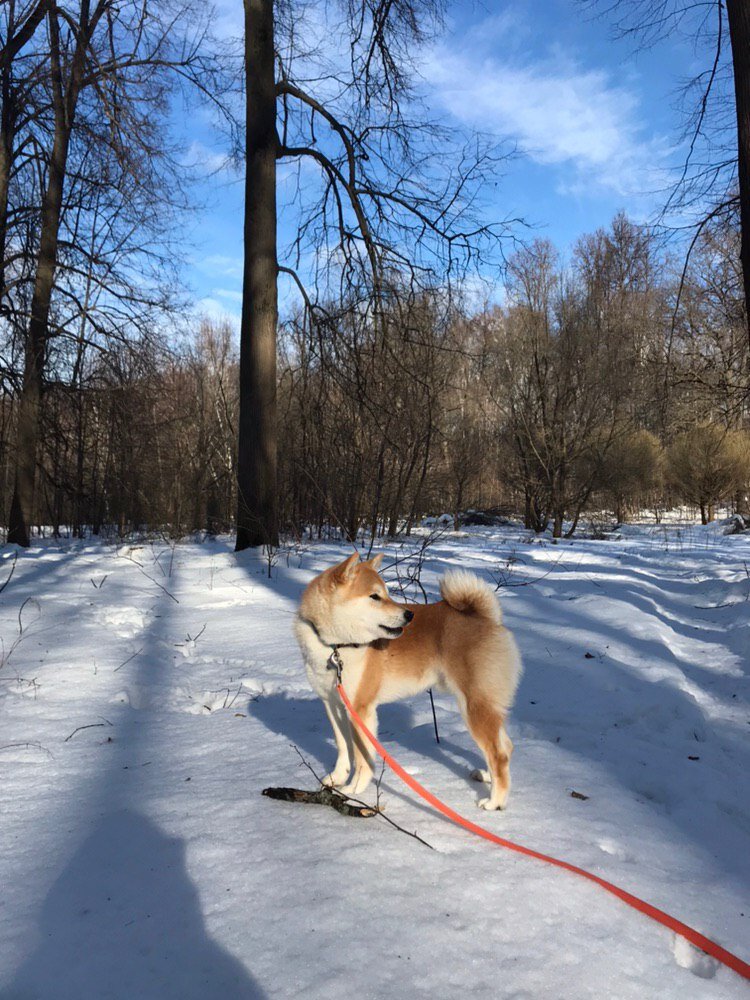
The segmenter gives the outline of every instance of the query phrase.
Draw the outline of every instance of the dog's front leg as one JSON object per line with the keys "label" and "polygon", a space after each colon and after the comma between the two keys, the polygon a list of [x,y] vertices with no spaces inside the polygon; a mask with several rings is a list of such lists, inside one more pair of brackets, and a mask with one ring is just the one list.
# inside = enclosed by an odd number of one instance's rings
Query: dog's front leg
{"label": "dog's front leg", "polygon": [[325,709],[332,727],[337,749],[337,759],[333,770],[322,779],[323,784],[330,787],[338,787],[344,784],[349,777],[352,765],[351,760],[352,738],[351,725],[345,709],[340,700],[337,696],[335,701],[324,700]]}
{"label": "dog's front leg", "polygon": [[[356,726],[353,722],[351,726],[354,739],[354,771],[351,781],[340,790],[346,795],[360,795],[368,788],[373,776],[374,752],[367,738],[357,730]],[[371,733],[377,738],[377,715],[375,706],[359,706],[354,708]]]}

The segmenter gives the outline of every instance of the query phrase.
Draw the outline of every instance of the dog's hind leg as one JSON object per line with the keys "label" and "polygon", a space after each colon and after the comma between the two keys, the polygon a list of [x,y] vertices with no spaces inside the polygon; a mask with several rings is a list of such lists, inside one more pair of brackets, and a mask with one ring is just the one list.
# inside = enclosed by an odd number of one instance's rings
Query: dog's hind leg
{"label": "dog's hind leg", "polygon": [[[490,796],[479,800],[477,806],[488,810],[503,809],[506,805],[510,790],[510,757],[512,753],[513,745],[504,728],[502,714],[487,701],[475,698],[466,701],[465,714],[467,724],[470,732],[485,757],[491,784]],[[484,780],[484,772],[478,772],[481,776],[480,780]]]}
{"label": "dog's hind leg", "polygon": [[344,707],[338,698],[334,701],[324,700],[325,709],[332,727],[337,749],[337,759],[333,770],[322,779],[324,785],[331,787],[337,787],[345,784],[351,771],[352,763],[352,738],[351,725]]}

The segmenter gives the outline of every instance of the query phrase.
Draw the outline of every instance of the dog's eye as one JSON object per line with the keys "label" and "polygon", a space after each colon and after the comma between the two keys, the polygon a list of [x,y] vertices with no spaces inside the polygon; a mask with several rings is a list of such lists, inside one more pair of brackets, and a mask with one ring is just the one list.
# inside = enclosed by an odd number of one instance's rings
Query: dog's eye
{"label": "dog's eye", "polygon": [[372,600],[379,601],[382,599],[377,593],[374,593],[370,595],[370,596]]}

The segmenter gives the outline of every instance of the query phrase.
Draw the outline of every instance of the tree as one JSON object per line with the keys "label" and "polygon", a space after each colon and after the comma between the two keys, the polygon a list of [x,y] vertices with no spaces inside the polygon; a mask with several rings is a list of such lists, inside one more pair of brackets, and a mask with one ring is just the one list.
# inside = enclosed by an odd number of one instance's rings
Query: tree
{"label": "tree", "polygon": [[750,9],[744,0],[726,0],[726,9],[732,48],[735,104],[737,127],[737,179],[739,198],[741,239],[740,258],[742,265],[746,318],[750,342]]}
{"label": "tree", "polygon": [[377,323],[353,303],[330,304],[313,327],[299,313],[281,326],[280,430],[280,491],[285,522],[301,534],[307,525],[317,526],[319,533],[331,525],[353,540],[365,524],[374,538],[387,532],[391,536],[413,523],[424,492],[439,431],[438,416],[445,408],[443,392],[455,354],[450,349],[450,325],[440,298],[425,296],[413,302],[396,301]]}
{"label": "tree", "polygon": [[671,482],[678,495],[685,501],[700,507],[702,523],[706,524],[714,520],[716,504],[746,485],[750,472],[748,465],[750,458],[746,434],[742,432],[728,432],[712,423],[695,426],[678,437],[668,449],[668,465]]}
{"label": "tree", "polygon": [[[9,6],[4,54],[14,57],[14,73],[3,76],[3,144],[0,167],[10,162],[6,197],[13,210],[3,213],[3,173],[0,169],[0,233],[4,241],[2,302],[4,315],[12,317],[22,343],[23,371],[18,380],[17,433],[13,490],[8,539],[27,546],[33,512],[44,394],[53,364],[60,378],[69,363],[80,373],[82,347],[101,339],[126,336],[129,323],[136,329],[165,304],[170,252],[166,220],[179,199],[179,172],[161,133],[171,90],[182,79],[209,85],[213,73],[199,51],[207,29],[202,6],[190,0],[165,0],[160,3],[106,0],[84,0],[64,7],[51,1],[30,6],[22,23],[15,19],[16,3]],[[76,343],[78,361],[71,361],[59,344]]]}
{"label": "tree", "polygon": [[[495,169],[499,157],[493,146],[476,140],[462,150],[452,134],[419,116],[409,74],[414,50],[440,25],[442,0],[343,0],[330,6],[322,31],[319,23],[315,42],[307,46],[308,33],[315,37],[316,30],[302,21],[314,9],[292,4],[280,6],[281,20],[275,24],[272,0],[245,0],[245,66],[247,113],[245,259],[241,343],[240,422],[237,549],[275,542],[277,535],[275,392],[275,342],[278,307],[276,276],[286,274],[301,294],[308,323],[318,321],[321,301],[357,301],[359,310],[370,313],[377,328],[396,296],[436,284],[437,278],[454,280],[491,249],[506,230],[505,224],[479,224],[471,212],[485,176]],[[279,266],[275,226],[275,161],[284,160],[313,173],[296,190],[299,223],[294,241]]]}
{"label": "tree", "polygon": [[515,480],[523,489],[526,526],[543,532],[552,520],[554,537],[562,536],[564,519],[571,518],[568,535],[574,532],[583,509],[601,482],[602,466],[618,438],[643,418],[647,372],[659,316],[654,245],[649,235],[618,214],[608,230],[600,230],[577,241],[570,271],[562,271],[556,249],[546,241],[537,241],[509,259],[509,306],[498,364],[505,376],[493,390],[505,411],[505,440],[514,456]]}
{"label": "tree", "polygon": [[[686,86],[686,94],[692,98],[688,112],[686,130],[689,147],[680,177],[664,209],[679,206],[696,208],[699,216],[688,252],[688,256],[705,226],[718,216],[725,216],[738,209],[741,235],[740,256],[743,278],[746,335],[750,343],[750,8],[745,0],[711,0],[705,3],[694,3],[689,0],[580,0],[586,6],[600,8],[613,17],[616,32],[621,36],[635,36],[648,46],[676,31],[692,37],[696,49],[705,51],[706,65]],[[731,55],[727,55],[726,36],[728,31]],[[702,146],[706,157],[695,155]],[[733,104],[735,113],[726,113]]]}
{"label": "tree", "polygon": [[276,86],[274,72],[275,48],[273,0],[245,0],[246,104],[246,164],[243,293],[240,348],[240,399],[238,469],[237,550],[264,544],[278,545],[277,500],[276,381],[276,331],[278,319],[276,205],[276,162],[279,146],[276,131]]}
{"label": "tree", "polygon": [[663,471],[663,452],[659,440],[647,430],[637,429],[617,436],[602,458],[598,478],[598,486],[610,496],[613,502],[617,521],[622,523],[633,509],[637,510],[649,505],[647,501],[660,484]]}
{"label": "tree", "polygon": [[730,429],[741,429],[747,415],[750,390],[748,375],[750,360],[750,345],[746,336],[739,248],[740,239],[737,227],[730,218],[715,218],[701,233],[683,275],[680,307],[670,329],[670,362],[664,379],[669,382],[668,419],[661,430],[667,438],[689,423],[715,420]]}

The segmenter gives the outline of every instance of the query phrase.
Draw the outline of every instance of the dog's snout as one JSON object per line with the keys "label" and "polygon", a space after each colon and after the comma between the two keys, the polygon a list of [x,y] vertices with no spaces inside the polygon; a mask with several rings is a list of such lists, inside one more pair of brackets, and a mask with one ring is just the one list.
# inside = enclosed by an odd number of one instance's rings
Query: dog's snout
{"label": "dog's snout", "polygon": [[404,613],[404,617],[407,623],[411,622],[414,617],[414,613],[409,610],[405,610]]}

